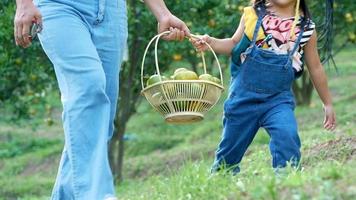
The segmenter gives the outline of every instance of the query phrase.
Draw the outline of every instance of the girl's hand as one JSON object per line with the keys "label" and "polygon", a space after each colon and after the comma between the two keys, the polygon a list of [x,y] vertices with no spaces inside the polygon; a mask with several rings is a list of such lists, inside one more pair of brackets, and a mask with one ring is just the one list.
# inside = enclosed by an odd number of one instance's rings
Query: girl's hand
{"label": "girl's hand", "polygon": [[205,51],[209,48],[208,47],[206,44],[207,42],[210,46],[213,40],[210,36],[206,34],[202,36],[198,36],[201,38],[197,39],[199,38],[191,38],[190,40],[194,47],[199,51]]}
{"label": "girl's hand", "polygon": [[327,130],[331,131],[335,130],[336,126],[336,117],[333,107],[330,105],[326,106],[324,106],[324,110],[325,114],[323,125],[324,123],[324,128]]}

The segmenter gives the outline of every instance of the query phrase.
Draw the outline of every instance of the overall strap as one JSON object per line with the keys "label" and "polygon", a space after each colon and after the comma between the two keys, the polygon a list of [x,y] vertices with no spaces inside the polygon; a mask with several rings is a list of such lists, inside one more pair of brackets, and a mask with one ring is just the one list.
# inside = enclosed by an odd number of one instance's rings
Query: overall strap
{"label": "overall strap", "polygon": [[262,7],[264,6],[260,6],[256,8],[256,13],[258,16],[258,20],[257,20],[253,36],[252,43],[250,44],[254,45],[256,42],[259,30],[262,24],[262,20],[266,13],[266,8]]}
{"label": "overall strap", "polygon": [[304,30],[307,19],[305,18],[303,18],[300,26],[300,30],[299,35],[296,41],[295,40],[295,44],[292,51],[291,51],[289,55],[292,56],[293,56],[296,51],[298,48],[301,40],[303,36]]}

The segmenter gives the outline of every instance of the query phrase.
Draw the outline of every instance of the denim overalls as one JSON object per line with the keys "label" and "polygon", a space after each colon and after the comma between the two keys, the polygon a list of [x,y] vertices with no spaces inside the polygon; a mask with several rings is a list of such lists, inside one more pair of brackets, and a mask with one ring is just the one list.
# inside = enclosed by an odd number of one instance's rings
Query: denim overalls
{"label": "denim overalls", "polygon": [[103,200],[108,197],[115,196],[113,181],[108,159],[108,143],[113,133],[113,121],[116,109],[118,94],[118,85],[119,71],[127,38],[127,25],[126,4],[125,0],[35,0],[35,4],[39,9],[43,17],[43,29],[39,36],[43,49],[53,64],[61,94],[61,101],[63,105],[63,112],[62,116],[65,139],[65,144],[54,188],[52,192],[51,200]]}
{"label": "denim overalls", "polygon": [[[236,75],[232,77],[229,96],[224,105],[223,128],[222,138],[216,152],[216,157],[212,169],[213,172],[225,167],[234,173],[238,173],[240,169],[238,165],[259,128],[262,127],[266,129],[270,137],[270,141],[269,145],[273,160],[272,164],[274,168],[286,167],[286,161],[291,161],[292,165],[296,166],[300,159],[300,149],[301,145],[297,130],[297,125],[294,113],[295,102],[291,89],[292,83],[295,78],[294,71],[292,67],[292,56],[298,48],[303,32],[303,27],[292,51],[287,54],[277,54],[272,51],[259,48],[256,45],[257,33],[261,26],[265,10],[260,8],[259,16],[256,25],[252,42],[250,46],[245,52],[247,56],[243,64],[238,66]],[[236,66],[232,61],[232,68]],[[240,56],[233,53],[232,56]]]}

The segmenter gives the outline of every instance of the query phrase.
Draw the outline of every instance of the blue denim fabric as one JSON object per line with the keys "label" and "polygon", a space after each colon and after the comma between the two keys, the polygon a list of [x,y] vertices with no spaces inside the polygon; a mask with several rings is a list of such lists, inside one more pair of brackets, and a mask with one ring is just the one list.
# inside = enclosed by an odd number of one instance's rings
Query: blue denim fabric
{"label": "blue denim fabric", "polygon": [[113,122],[116,110],[118,94],[118,85],[119,71],[127,38],[127,25],[126,4],[125,0],[36,0],[35,3],[43,17],[43,29],[39,36],[43,49],[53,64],[61,94],[61,99],[63,106],[63,112],[62,116],[65,139],[65,144],[54,188],[52,194],[52,200],[102,200],[106,198],[115,196],[113,178],[108,159],[108,143],[113,133]]}
{"label": "blue denim fabric", "polygon": [[[273,160],[272,164],[273,168],[285,167],[287,162],[291,161],[292,165],[297,166],[300,159],[300,148],[301,144],[298,134],[296,120],[294,114],[295,103],[291,88],[294,78],[294,71],[292,67],[292,55],[296,50],[301,39],[302,33],[297,40],[294,49],[287,54],[277,54],[272,51],[261,49],[256,46],[256,41],[257,33],[261,25],[263,15],[261,14],[256,24],[253,40],[250,47],[246,51],[247,58],[241,66],[236,68],[235,76],[232,77],[229,96],[224,105],[223,128],[222,138],[216,152],[216,157],[211,171],[213,172],[225,167],[234,173],[238,173],[240,169],[238,165],[257,132],[260,127],[265,128],[270,136],[270,149]],[[231,56],[240,56],[235,54]],[[236,64],[232,63],[234,68]]]}

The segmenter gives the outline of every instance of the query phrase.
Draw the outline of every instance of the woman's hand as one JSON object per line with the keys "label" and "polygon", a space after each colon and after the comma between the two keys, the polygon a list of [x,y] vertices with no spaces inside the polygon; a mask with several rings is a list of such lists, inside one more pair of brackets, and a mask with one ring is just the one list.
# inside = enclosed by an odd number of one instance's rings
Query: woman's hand
{"label": "woman's hand", "polygon": [[161,33],[165,31],[171,31],[171,33],[162,37],[163,39],[168,40],[183,40],[185,36],[190,36],[190,32],[188,28],[184,22],[172,14],[168,9],[165,4],[163,0],[143,0],[150,9],[155,16],[158,22],[158,33]]}
{"label": "woman's hand", "polygon": [[209,35],[206,34],[202,36],[199,36],[199,40],[198,38],[191,38],[190,40],[194,47],[199,51],[204,51],[208,50],[208,46],[207,44],[211,45],[211,44],[213,40]]}
{"label": "woman's hand", "polygon": [[16,0],[17,7],[14,22],[14,35],[16,43],[16,45],[26,48],[31,45],[30,29],[33,23],[42,24],[42,17],[39,11],[35,6],[32,1],[33,0]]}
{"label": "woman's hand", "polygon": [[158,22],[158,32],[160,33],[168,30],[172,32],[171,33],[162,37],[163,39],[168,40],[177,40],[181,41],[183,40],[185,36],[190,36],[190,31],[189,29],[184,22],[172,14],[170,13],[165,16],[161,17]]}
{"label": "woman's hand", "polygon": [[323,124],[325,129],[331,131],[335,130],[336,126],[336,115],[335,113],[332,105],[327,105],[325,106],[324,107],[324,111],[325,113],[324,120]]}

